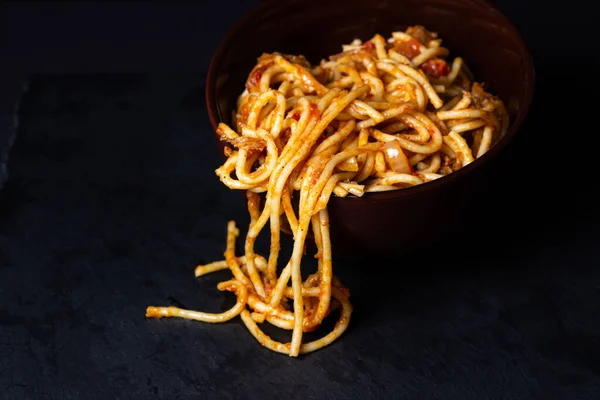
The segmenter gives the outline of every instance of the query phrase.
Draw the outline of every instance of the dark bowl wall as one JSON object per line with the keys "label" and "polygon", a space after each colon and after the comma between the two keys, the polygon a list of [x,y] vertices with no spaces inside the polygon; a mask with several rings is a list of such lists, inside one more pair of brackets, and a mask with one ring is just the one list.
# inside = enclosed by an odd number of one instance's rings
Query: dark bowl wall
{"label": "dark bowl wall", "polygon": [[530,56],[518,33],[504,16],[483,0],[459,0],[343,1],[289,0],[284,2],[267,0],[248,14],[231,29],[215,53],[207,78],[207,98],[210,118],[214,128],[220,121],[229,122],[237,97],[243,89],[248,74],[262,53],[276,51],[293,54],[303,54],[313,63],[342,50],[340,45],[351,42],[355,38],[368,39],[378,32],[387,38],[393,30],[404,30],[408,25],[420,24],[438,32],[453,56],[463,57],[478,80],[504,100],[510,112],[512,125],[506,136],[482,158],[445,178],[416,187],[393,192],[366,195],[362,198],[332,198],[330,205],[332,241],[338,255],[340,250],[347,256],[381,254],[402,250],[413,250],[453,233],[460,232],[467,220],[470,204],[476,203],[479,192],[477,182],[485,178],[486,168],[516,132],[521,124],[531,101],[534,77]]}

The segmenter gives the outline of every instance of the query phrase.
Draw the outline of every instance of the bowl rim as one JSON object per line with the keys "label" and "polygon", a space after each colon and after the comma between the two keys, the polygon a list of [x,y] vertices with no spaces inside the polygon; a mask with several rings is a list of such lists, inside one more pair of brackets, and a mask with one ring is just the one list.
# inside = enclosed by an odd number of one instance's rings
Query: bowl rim
{"label": "bowl rim", "polygon": [[[504,136],[481,157],[458,170],[435,180],[397,190],[382,192],[366,193],[361,197],[350,196],[343,198],[332,197],[332,199],[348,201],[365,199],[380,200],[417,195],[423,192],[433,191],[437,188],[450,185],[464,179],[475,170],[483,169],[485,165],[490,163],[512,140],[520,129],[529,113],[534,94],[536,78],[534,63],[530,52],[520,32],[505,14],[487,0],[467,0],[485,7],[495,13],[504,26],[512,33],[521,52],[525,56],[524,75],[530,78],[524,90],[524,101],[520,106],[519,110]],[[280,0],[265,0],[243,14],[227,31],[212,56],[206,77],[205,96],[207,111],[212,129],[216,130],[220,122],[215,93],[216,77],[225,54],[232,42],[244,26],[253,20],[265,10],[280,2]]]}

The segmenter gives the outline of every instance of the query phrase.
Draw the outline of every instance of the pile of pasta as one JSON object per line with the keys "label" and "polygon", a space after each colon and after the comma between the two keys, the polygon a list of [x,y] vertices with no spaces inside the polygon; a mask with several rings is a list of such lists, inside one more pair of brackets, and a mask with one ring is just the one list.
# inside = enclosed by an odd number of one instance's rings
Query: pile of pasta
{"label": "pile of pasta", "polygon": [[[364,43],[357,39],[314,67],[304,57],[277,53],[262,55],[248,77],[245,90],[239,97],[231,126],[221,122],[216,133],[228,144],[225,148],[226,161],[215,173],[228,188],[246,191],[251,222],[245,240],[243,256],[236,253],[236,240],[240,232],[233,221],[228,223],[225,260],[196,267],[195,276],[229,268],[233,278],[218,285],[218,289],[235,292],[237,303],[225,313],[212,314],[171,307],[148,307],[146,317],[179,317],[209,322],[225,322],[239,315],[251,334],[263,345],[272,350],[292,356],[313,351],[330,344],[347,329],[352,311],[348,291],[332,273],[332,256],[327,205],[331,196],[362,196],[366,193],[396,190],[438,179],[469,164],[486,153],[507,131],[509,120],[503,101],[484,90],[484,86],[476,82],[460,57],[447,61],[449,53],[436,34],[421,26],[413,26],[402,32],[394,32],[388,40],[378,34]],[[303,333],[314,331],[334,309],[340,309],[339,320],[332,331],[314,342],[302,343]],[[309,230],[316,244],[317,273],[302,278],[301,263]],[[293,252],[283,269],[278,268],[282,221],[289,226],[294,238]],[[283,343],[270,339],[258,325],[266,322],[292,332],[291,342]],[[255,253],[255,241],[268,223],[270,232],[270,252],[267,258]]]}

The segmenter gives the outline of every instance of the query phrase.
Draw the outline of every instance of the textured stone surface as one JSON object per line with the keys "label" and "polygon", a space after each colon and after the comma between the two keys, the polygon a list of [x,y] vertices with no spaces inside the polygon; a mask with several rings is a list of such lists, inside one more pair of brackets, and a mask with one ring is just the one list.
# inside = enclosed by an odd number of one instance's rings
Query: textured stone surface
{"label": "textured stone surface", "polygon": [[[173,64],[170,73],[35,75],[21,107],[19,131],[9,159],[10,178],[2,193],[0,208],[0,397],[9,399],[282,398],[325,399],[368,398],[441,399],[595,399],[600,391],[600,289],[599,212],[584,175],[594,159],[549,139],[555,131],[564,134],[573,118],[549,118],[556,101],[556,81],[566,82],[578,65],[577,55],[568,59],[574,65],[565,69],[566,62],[544,35],[530,27],[525,32],[537,61],[538,86],[534,106],[506,177],[514,189],[498,194],[493,225],[482,224],[481,241],[464,244],[463,253],[446,247],[402,259],[383,260],[369,265],[334,264],[335,271],[351,290],[355,310],[349,331],[331,347],[296,360],[262,349],[237,320],[219,326],[179,320],[145,320],[144,311],[147,304],[170,304],[216,312],[232,305],[233,297],[214,288],[226,273],[195,280],[193,266],[223,257],[226,221],[236,219],[244,233],[248,219],[241,196],[224,188],[212,172],[219,163],[205,109],[203,87],[210,46],[203,48],[198,73],[173,73],[187,69]],[[534,20],[534,7],[503,1],[518,26]],[[577,173],[549,162],[557,152],[577,160]],[[544,27],[553,20],[538,21]]]}

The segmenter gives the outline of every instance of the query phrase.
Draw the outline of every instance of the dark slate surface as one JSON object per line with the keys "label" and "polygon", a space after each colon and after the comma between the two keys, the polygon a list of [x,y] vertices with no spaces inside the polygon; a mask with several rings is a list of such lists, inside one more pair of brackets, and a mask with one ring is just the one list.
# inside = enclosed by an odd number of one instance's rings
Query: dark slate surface
{"label": "dark slate surface", "polygon": [[[600,399],[600,289],[599,212],[587,172],[594,170],[595,158],[591,155],[593,126],[581,130],[556,82],[567,82],[573,95],[584,83],[572,74],[594,64],[583,40],[571,41],[549,29],[557,23],[579,38],[587,37],[586,13],[545,3],[546,18],[536,18],[540,5],[505,1],[499,4],[523,31],[536,60],[538,79],[536,101],[521,137],[513,147],[509,165],[492,175],[498,181],[493,215],[483,223],[479,240],[464,244],[470,249],[459,263],[443,247],[415,257],[364,266],[337,262],[335,271],[351,289],[355,311],[349,331],[330,348],[296,360],[262,349],[237,320],[219,326],[178,320],[146,320],[143,315],[147,304],[171,304],[212,311],[228,308],[234,300],[214,288],[226,273],[195,280],[193,266],[222,257],[226,220],[237,219],[243,229],[247,221],[241,196],[224,189],[212,172],[221,161],[214,148],[204,102],[204,72],[221,33],[251,3],[228,3],[166,6],[142,13],[146,29],[125,29],[132,19],[113,17],[114,38],[130,35],[142,45],[120,53],[108,46],[111,36],[80,20],[75,25],[81,36],[68,36],[70,16],[94,14],[110,20],[116,6],[94,5],[94,13],[65,5],[5,8],[1,27],[17,36],[0,36],[14,63],[3,66],[3,82],[15,82],[13,94],[21,90],[23,71],[47,73],[33,75],[20,108],[17,139],[8,159],[9,180],[0,194],[0,399],[276,398],[539,399]],[[28,32],[18,20],[33,15],[41,26],[59,20],[43,39]],[[95,35],[100,55],[87,63],[71,55]],[[5,89],[3,136],[15,126],[16,93],[10,100]],[[19,37],[33,49],[53,46],[56,55],[49,62],[43,53],[17,51]],[[121,15],[135,15],[136,3],[124,7]],[[160,14],[164,15],[164,38],[159,33]],[[363,269],[381,270],[381,275],[367,276]],[[555,51],[568,43],[571,54]],[[206,33],[201,40],[184,32]],[[166,29],[187,20],[181,29]],[[169,63],[158,55],[173,56]]]}

